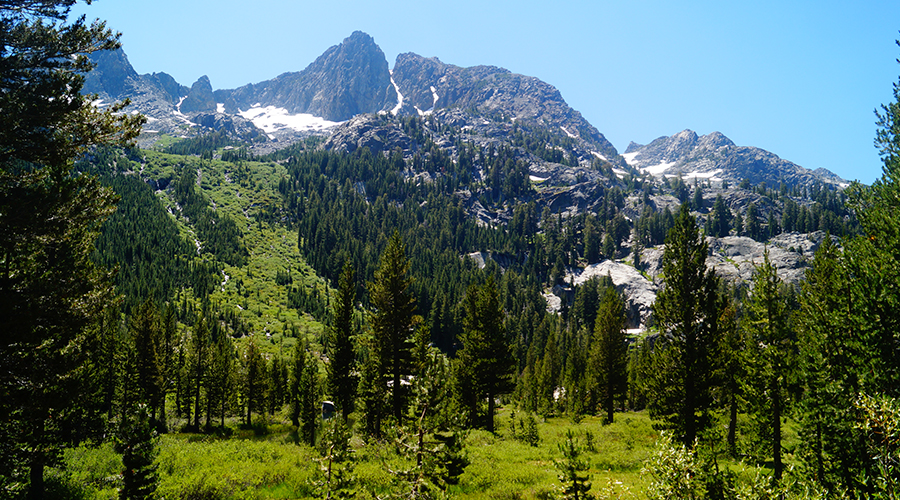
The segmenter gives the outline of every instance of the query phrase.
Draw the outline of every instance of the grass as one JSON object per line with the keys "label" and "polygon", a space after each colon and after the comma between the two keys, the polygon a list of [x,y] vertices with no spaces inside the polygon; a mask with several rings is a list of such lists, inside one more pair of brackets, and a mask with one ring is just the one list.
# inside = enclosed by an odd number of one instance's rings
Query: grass
{"label": "grass", "polygon": [[[642,471],[655,452],[658,436],[646,412],[617,413],[613,424],[604,425],[601,417],[587,416],[578,424],[568,417],[553,417],[538,422],[539,445],[531,446],[513,436],[509,427],[511,409],[501,407],[496,418],[497,433],[475,430],[467,432],[465,451],[470,462],[457,485],[450,487],[450,497],[460,499],[505,499],[538,500],[558,497],[560,485],[556,463],[562,459],[560,448],[571,430],[581,447],[593,487],[590,492],[601,498],[645,498],[652,478]],[[213,435],[175,433],[162,436],[159,441],[157,458],[160,495],[166,498],[248,499],[316,498],[315,484],[319,477],[318,449],[297,443],[295,430],[279,415],[265,417],[256,416],[254,428],[243,428],[235,419],[229,420],[230,432]],[[97,447],[84,446],[66,451],[64,458],[66,469],[54,469],[51,477],[62,498],[114,499],[121,484],[121,458],[108,443]],[[397,489],[397,478],[387,471],[408,468],[412,462],[399,456],[393,442],[366,442],[358,435],[351,440],[355,458],[354,472],[358,499],[384,498]],[[769,475],[768,468],[719,457],[717,466],[732,470],[739,482],[749,484],[759,473]],[[798,439],[792,424],[788,421],[785,442],[786,449],[796,445]],[[793,456],[785,456],[788,466],[795,461]]]}
{"label": "grass", "polygon": [[[281,224],[270,224],[254,217],[261,211],[282,204],[276,186],[287,173],[281,164],[245,161],[237,163],[209,160],[144,150],[140,176],[146,179],[175,181],[181,168],[199,170],[199,188],[217,212],[233,219],[243,231],[243,242],[249,252],[248,263],[240,268],[224,264],[220,283],[209,299],[220,308],[235,311],[258,339],[268,339],[259,344],[264,354],[287,353],[300,336],[308,339],[316,350],[321,349],[319,342],[323,333],[323,325],[307,314],[299,312],[288,305],[287,286],[274,285],[277,271],[290,271],[296,286],[303,286],[326,293],[329,287],[305,262],[299,252],[297,232]],[[170,189],[158,191],[157,196],[170,213],[178,214]],[[189,221],[174,215],[184,237],[191,241],[197,239]]]}

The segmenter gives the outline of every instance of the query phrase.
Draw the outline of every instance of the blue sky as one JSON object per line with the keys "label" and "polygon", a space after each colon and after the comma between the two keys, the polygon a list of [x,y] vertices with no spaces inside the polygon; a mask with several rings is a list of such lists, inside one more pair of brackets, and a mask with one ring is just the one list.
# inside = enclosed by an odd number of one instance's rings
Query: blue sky
{"label": "blue sky", "polygon": [[740,145],[760,147],[807,168],[824,167],[847,179],[870,183],[881,175],[881,161],[874,146],[875,108],[892,100],[892,85],[898,81],[900,48],[893,42],[900,37],[900,1],[762,1],[750,2],[579,1],[539,2],[527,0],[428,2],[422,0],[366,2],[339,0],[313,3],[288,0],[219,0],[215,2],[112,0],[95,0],[91,6],[79,6],[76,12],[104,20],[122,35],[123,48],[138,73],[167,72],[188,87],[200,76],[208,75],[214,88],[232,88],[265,80],[284,72],[301,70],[327,49],[359,29],[373,36],[391,64],[399,53],[412,52],[460,66],[493,65],[539,78],[557,87],[566,101],[604,134],[622,154],[630,141],[644,144],[689,128],[702,135],[718,130]]}

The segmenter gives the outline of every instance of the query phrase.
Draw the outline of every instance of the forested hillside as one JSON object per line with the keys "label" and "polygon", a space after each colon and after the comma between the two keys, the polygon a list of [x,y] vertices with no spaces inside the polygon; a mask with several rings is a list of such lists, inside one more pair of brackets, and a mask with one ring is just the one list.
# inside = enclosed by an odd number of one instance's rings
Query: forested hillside
{"label": "forested hillside", "polygon": [[[0,5],[15,50],[0,57],[11,69],[0,93],[1,109],[35,108],[33,124],[1,114],[0,153],[0,295],[3,313],[0,490],[9,498],[649,498],[894,497],[898,478],[897,342],[900,271],[900,84],[878,115],[877,141],[884,160],[884,176],[872,186],[781,182],[779,186],[676,176],[659,178],[596,156],[586,163],[572,134],[492,115],[478,118],[506,131],[503,140],[488,140],[439,114],[366,116],[367,132],[393,130],[417,146],[346,149],[347,141],[313,136],[268,154],[254,153],[253,144],[218,132],[187,138],[165,137],[152,148],[135,146],[142,118],[95,109],[79,92],[89,62],[62,56],[115,48],[117,39],[102,27],[76,23],[47,28],[34,19],[66,20],[65,4],[28,3],[22,11]],[[29,75],[46,64],[57,77],[36,85]],[[541,178],[530,169],[534,160],[560,166]],[[28,59],[26,48],[48,46],[58,51]],[[71,35],[68,48],[51,44],[60,31]],[[635,290],[653,302],[641,312]]]}

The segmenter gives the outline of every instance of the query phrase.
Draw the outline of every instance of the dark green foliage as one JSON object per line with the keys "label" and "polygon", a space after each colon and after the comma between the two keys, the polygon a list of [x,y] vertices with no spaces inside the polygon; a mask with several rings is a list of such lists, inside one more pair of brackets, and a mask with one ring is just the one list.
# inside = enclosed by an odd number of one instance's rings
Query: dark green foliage
{"label": "dark green foliage", "polygon": [[381,437],[381,425],[387,413],[387,398],[388,392],[382,376],[383,369],[381,365],[382,361],[378,353],[377,345],[371,335],[363,338],[362,345],[364,352],[364,358],[361,364],[359,384],[357,390],[357,398],[356,403],[362,418],[362,430],[367,436]]}
{"label": "dark green foliage", "polygon": [[356,293],[357,287],[354,270],[347,261],[344,266],[339,282],[339,288],[333,304],[332,324],[329,330],[330,335],[329,344],[329,362],[326,367],[327,371],[327,388],[335,401],[344,421],[353,409],[353,402],[358,382],[354,373],[357,369],[353,340],[355,333],[353,321],[353,314],[356,301]]}
{"label": "dark green foliage", "polygon": [[569,500],[588,499],[593,497],[588,493],[591,488],[590,477],[586,472],[589,468],[588,462],[581,457],[583,451],[572,430],[567,430],[565,443],[559,445],[559,450],[563,456],[563,460],[558,460],[555,464],[559,472],[559,479],[562,484],[562,499]]}
{"label": "dark green foliage", "polygon": [[606,412],[605,422],[612,423],[616,403],[625,397],[627,382],[627,340],[625,334],[625,317],[624,302],[612,286],[603,289],[603,293],[599,300],[590,349],[590,361],[588,365],[589,390],[592,395],[592,400],[597,402]]}
{"label": "dark green foliage", "polygon": [[766,250],[763,264],[755,269],[747,316],[745,320],[750,342],[748,365],[750,371],[749,384],[749,399],[752,413],[757,422],[759,435],[768,445],[773,461],[774,479],[780,480],[783,472],[782,451],[782,420],[787,413],[789,400],[789,381],[793,379],[793,371],[796,347],[789,323],[788,302],[780,290],[781,282],[776,273],[776,268],[770,261]]}
{"label": "dark green foliage", "polygon": [[668,236],[663,257],[663,269],[665,284],[658,294],[653,309],[661,333],[654,347],[653,366],[647,381],[648,408],[652,417],[660,422],[661,427],[673,429],[677,440],[688,446],[712,423],[713,389],[716,385],[714,362],[719,343],[718,320],[720,313],[717,291],[718,281],[714,271],[706,269],[707,244],[699,234],[695,220],[690,214],[686,205],[682,205],[674,226]]}
{"label": "dark green foliage", "polygon": [[204,195],[196,189],[198,175],[202,175],[202,170],[195,165],[190,163],[182,167],[180,177],[175,181],[174,198],[181,207],[181,214],[195,227],[200,245],[200,252],[213,254],[218,260],[240,268],[247,263],[247,250],[242,241],[242,233],[233,219],[227,216],[221,216],[209,206],[208,202]]}
{"label": "dark green foliage", "polygon": [[136,372],[136,379],[139,389],[138,402],[148,405],[151,414],[151,418],[155,419],[157,412],[162,403],[163,383],[162,365],[159,353],[162,342],[162,333],[159,322],[158,312],[153,302],[148,300],[134,311],[129,324],[129,330],[135,350]]}
{"label": "dark green foliage", "polygon": [[256,339],[251,337],[246,349],[243,359],[243,371],[244,377],[242,383],[243,398],[246,411],[245,425],[252,426],[252,414],[255,409],[258,412],[264,409],[264,404],[266,373],[266,368],[265,361],[260,352]]}
{"label": "dark green foliage", "polygon": [[316,360],[308,350],[308,345],[298,341],[294,350],[289,391],[290,407],[290,414],[292,422],[298,429],[298,433],[302,441],[310,445],[314,445],[320,416],[320,395],[319,372]]}
{"label": "dark green foliage", "polygon": [[168,214],[149,186],[136,176],[120,175],[106,178],[102,181],[112,188],[119,197],[116,210],[105,222],[96,244],[94,259],[100,265],[111,268],[118,267],[115,279],[117,289],[125,297],[126,311],[149,299],[159,302],[171,299],[180,288],[193,286],[192,256],[196,255],[196,249],[192,243],[181,237],[174,219]]}
{"label": "dark green foliage", "polygon": [[713,206],[711,223],[712,229],[710,235],[717,237],[724,237],[729,235],[732,216],[730,209],[725,204],[721,194],[717,195],[717,196]]}
{"label": "dark green foliage", "polygon": [[375,274],[375,281],[369,284],[369,295],[372,311],[370,321],[376,354],[380,359],[381,374],[385,384],[389,387],[392,415],[398,422],[402,422],[406,405],[407,394],[402,382],[404,377],[412,374],[411,352],[415,301],[408,293],[410,282],[408,275],[409,263],[399,233],[395,232],[381,257],[381,263]]}
{"label": "dark green foliage", "polygon": [[218,414],[220,427],[225,427],[225,417],[233,400],[237,384],[236,376],[237,356],[231,337],[226,335],[224,331],[219,331],[214,337],[209,353],[210,357],[204,381],[207,410],[206,427],[210,430],[214,416]]}
{"label": "dark green foliage", "polygon": [[0,428],[13,434],[0,436],[0,440],[15,443],[13,456],[2,457],[3,474],[18,474],[26,462],[30,463],[32,489],[38,497],[43,488],[43,467],[55,462],[57,453],[64,443],[81,439],[82,434],[75,429],[86,406],[94,403],[80,397],[80,378],[75,376],[89,357],[86,326],[102,316],[103,307],[113,302],[110,276],[96,267],[90,257],[100,223],[111,213],[112,194],[90,176],[58,177],[46,169],[10,170],[3,163],[0,178],[0,248],[3,269],[0,273],[0,314],[5,320],[0,337],[0,363],[4,368],[0,410],[15,426]]}
{"label": "dark green foliage", "polygon": [[[511,392],[514,387],[513,379],[515,363],[509,344],[504,323],[504,313],[496,285],[492,276],[481,286],[471,285],[465,297],[464,307],[466,312],[463,333],[461,337],[462,348],[457,354],[455,373],[458,378],[457,384],[467,387],[467,401],[460,401],[468,411],[468,424],[475,427],[480,422],[491,433],[494,429],[494,416],[495,398],[500,395]],[[478,413],[479,402],[487,399],[487,414],[480,419]]]}
{"label": "dark green foliage", "polygon": [[760,224],[757,208],[755,203],[751,202],[747,207],[745,215],[743,220],[745,228],[745,235],[758,241],[764,239],[763,230]]}
{"label": "dark green foliage", "polygon": [[856,395],[863,387],[862,377],[866,360],[869,356],[866,342],[860,334],[862,329],[853,307],[853,299],[850,294],[851,284],[843,254],[828,237],[818,249],[802,289],[800,309],[797,319],[799,324],[801,379],[805,395],[800,404],[802,445],[801,456],[812,474],[823,484],[829,487],[854,488],[858,473],[865,468],[865,453],[860,432],[856,425],[858,415],[852,404]]}
{"label": "dark green foliage", "polygon": [[117,449],[122,455],[122,463],[124,467],[122,474],[123,485],[119,492],[119,499],[124,500],[154,498],[158,483],[157,468],[154,462],[157,453],[156,444],[157,438],[147,407],[143,405],[138,405],[121,425],[117,438]]}
{"label": "dark green foliage", "polygon": [[196,155],[200,156],[211,155],[214,150],[222,148],[226,146],[235,146],[243,144],[230,138],[225,130],[220,130],[196,137],[179,140],[164,149],[166,153],[182,155]]}

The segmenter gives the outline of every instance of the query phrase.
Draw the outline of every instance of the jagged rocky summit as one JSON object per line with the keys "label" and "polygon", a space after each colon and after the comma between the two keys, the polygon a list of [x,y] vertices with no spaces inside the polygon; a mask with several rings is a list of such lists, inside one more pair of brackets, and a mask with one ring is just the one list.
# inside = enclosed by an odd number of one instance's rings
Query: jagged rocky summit
{"label": "jagged rocky summit", "polygon": [[791,187],[795,185],[809,185],[817,182],[845,186],[848,182],[825,169],[809,170],[759,148],[746,146],[738,146],[720,132],[699,136],[693,130],[684,130],[674,135],[661,137],[646,145],[630,143],[623,155],[629,165],[658,177],[664,176],[671,177],[680,176],[686,180],[700,179],[715,182],[725,181],[734,184],[746,179],[754,186],[764,181],[768,186],[778,186],[782,182]]}

